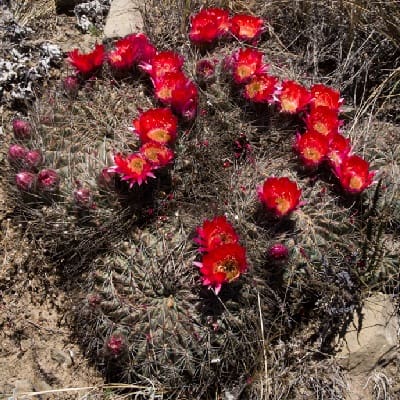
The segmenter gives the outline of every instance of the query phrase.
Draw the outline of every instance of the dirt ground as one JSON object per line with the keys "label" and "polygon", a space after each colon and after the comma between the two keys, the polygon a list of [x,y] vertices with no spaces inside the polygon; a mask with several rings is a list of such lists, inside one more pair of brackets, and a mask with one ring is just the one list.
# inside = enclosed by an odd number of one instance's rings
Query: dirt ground
{"label": "dirt ground", "polygon": [[[78,398],[77,394],[82,395],[92,392],[90,388],[104,383],[97,370],[89,364],[72,335],[68,314],[72,307],[71,298],[72,294],[64,290],[62,282],[57,281],[56,275],[38,248],[33,249],[20,226],[13,226],[12,219],[13,207],[4,192],[3,180],[0,184],[0,222],[1,226],[0,241],[0,398],[35,391],[45,391],[63,388],[88,388],[80,391],[69,391],[52,395],[56,398]],[[49,20],[53,29],[47,29],[48,25],[43,23],[37,25],[36,38],[40,37],[60,46],[64,52],[78,45],[83,49],[90,48],[97,39],[93,35],[80,33],[75,25],[75,17],[60,13],[56,18]],[[5,107],[3,111],[3,121],[8,121],[11,117],[11,111]],[[2,147],[1,155],[2,165],[6,152]],[[53,78],[57,82],[57,74],[62,71],[55,70]],[[4,129],[4,134],[7,138],[11,134]]]}

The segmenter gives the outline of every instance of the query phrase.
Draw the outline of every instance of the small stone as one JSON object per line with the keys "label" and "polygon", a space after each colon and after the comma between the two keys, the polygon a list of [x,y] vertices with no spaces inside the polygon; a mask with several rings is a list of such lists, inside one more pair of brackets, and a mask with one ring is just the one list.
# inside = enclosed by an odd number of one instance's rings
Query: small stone
{"label": "small stone", "polygon": [[361,374],[370,372],[384,362],[388,362],[396,357],[396,347],[398,343],[399,319],[389,295],[379,293],[366,299],[361,312],[362,314],[361,327],[357,313],[354,314],[353,323],[350,325],[341,345],[341,349],[336,356],[339,364],[344,368],[351,371],[353,375]]}

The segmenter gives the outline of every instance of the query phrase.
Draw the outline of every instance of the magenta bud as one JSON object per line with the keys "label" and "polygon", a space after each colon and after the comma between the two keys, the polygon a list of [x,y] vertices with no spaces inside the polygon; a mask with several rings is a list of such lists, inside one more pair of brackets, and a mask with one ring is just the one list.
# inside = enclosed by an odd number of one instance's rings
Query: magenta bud
{"label": "magenta bud", "polygon": [[26,156],[28,150],[24,147],[17,144],[14,144],[9,147],[8,154],[8,156],[10,163],[14,165],[17,164],[21,164],[24,160]]}
{"label": "magenta bud", "polygon": [[118,356],[123,350],[125,346],[125,339],[122,335],[118,334],[113,334],[108,340],[106,344],[107,350],[114,356]]}
{"label": "magenta bud", "polygon": [[37,180],[38,186],[41,189],[47,191],[53,191],[57,189],[59,184],[59,177],[56,171],[55,171],[51,169],[42,169],[38,174]]}
{"label": "magenta bud", "polygon": [[201,79],[205,80],[209,80],[214,77],[215,71],[215,61],[213,61],[206,59],[202,59],[204,60],[199,60],[196,65],[196,75]]}
{"label": "magenta bud", "polygon": [[24,160],[27,166],[31,168],[36,168],[42,165],[43,161],[43,157],[41,152],[39,151],[41,150],[31,150],[26,153]]}
{"label": "magenta bud", "polygon": [[86,208],[90,208],[93,204],[93,198],[90,190],[85,188],[79,188],[74,191],[73,196],[74,194],[74,199],[76,203],[78,206]]}
{"label": "magenta bud", "polygon": [[28,191],[32,190],[35,185],[36,177],[33,173],[25,171],[20,171],[16,176],[16,184],[18,188],[19,189],[23,191]]}
{"label": "magenta bud", "polygon": [[278,260],[288,259],[289,253],[288,248],[283,244],[279,243],[277,243],[273,245],[268,249],[268,256],[273,259]]}
{"label": "magenta bud", "polygon": [[106,188],[110,188],[114,187],[114,179],[116,174],[113,172],[109,171],[109,169],[110,168],[107,167],[103,168],[98,177],[98,183],[101,187]]}
{"label": "magenta bud", "polygon": [[98,294],[89,294],[87,297],[88,304],[92,307],[95,308],[100,305],[102,299],[100,295]]}
{"label": "magenta bud", "polygon": [[79,89],[79,81],[77,77],[73,76],[67,76],[63,81],[63,87],[66,93],[70,95],[76,95]]}
{"label": "magenta bud", "polygon": [[30,137],[31,133],[31,126],[29,122],[25,120],[19,119],[15,119],[13,122],[13,128],[14,136],[18,139],[25,139]]}

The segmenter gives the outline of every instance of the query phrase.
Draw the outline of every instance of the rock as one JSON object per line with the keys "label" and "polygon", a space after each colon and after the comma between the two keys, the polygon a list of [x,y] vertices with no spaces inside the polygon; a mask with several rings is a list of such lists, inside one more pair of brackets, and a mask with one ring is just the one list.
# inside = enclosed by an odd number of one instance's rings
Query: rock
{"label": "rock", "polygon": [[383,363],[393,360],[397,355],[396,349],[398,342],[399,319],[389,295],[379,293],[365,300],[362,310],[361,326],[357,313],[355,313],[353,321],[340,345],[341,349],[336,356],[339,364],[344,368],[351,371],[352,375],[358,375],[368,373]]}
{"label": "rock", "polygon": [[143,31],[143,19],[139,9],[140,1],[138,0],[112,0],[111,5],[104,29],[104,39],[110,39],[119,37],[123,37],[129,34]]}
{"label": "rock", "polygon": [[20,380],[16,380],[14,383],[14,387],[13,392],[14,397],[19,399],[20,400],[30,399],[32,397],[30,396],[26,396],[25,394],[35,391],[33,385],[30,381],[23,379]]}

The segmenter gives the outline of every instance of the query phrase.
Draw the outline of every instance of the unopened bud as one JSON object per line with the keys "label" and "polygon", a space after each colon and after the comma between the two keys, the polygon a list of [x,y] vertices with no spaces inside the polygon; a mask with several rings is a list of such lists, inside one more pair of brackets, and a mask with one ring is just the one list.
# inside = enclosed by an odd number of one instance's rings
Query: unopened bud
{"label": "unopened bud", "polygon": [[35,174],[25,171],[20,171],[16,176],[16,184],[18,188],[19,189],[23,191],[30,191],[34,188],[35,184],[36,178]]}
{"label": "unopened bud", "polygon": [[31,150],[26,153],[24,160],[27,166],[31,168],[37,168],[41,166],[43,162],[43,158],[42,153],[38,150]]}
{"label": "unopened bud", "polygon": [[288,259],[289,253],[288,248],[283,244],[279,243],[277,243],[273,245],[268,249],[268,256],[273,259],[278,260]]}
{"label": "unopened bud", "polygon": [[27,149],[24,147],[17,144],[14,144],[9,147],[8,154],[8,158],[10,162],[10,164],[14,165],[18,165],[23,163],[24,160],[27,153]]}
{"label": "unopened bud", "polygon": [[19,119],[15,119],[13,122],[13,128],[14,136],[18,139],[25,139],[30,137],[31,133],[31,126],[29,122],[25,120]]}
{"label": "unopened bud", "polygon": [[73,196],[74,194],[74,199],[76,203],[79,207],[88,208],[90,208],[93,204],[93,198],[90,190],[85,188],[79,188],[74,191]]}
{"label": "unopened bud", "polygon": [[114,356],[116,356],[120,355],[123,350],[125,346],[125,338],[120,334],[113,334],[108,340],[106,344],[107,349],[109,353],[110,353]]}
{"label": "unopened bud", "polygon": [[103,168],[98,177],[98,183],[101,187],[106,188],[110,188],[114,187],[114,184],[115,172],[110,172],[108,167],[104,168]]}
{"label": "unopened bud", "polygon": [[68,95],[75,96],[77,93],[79,89],[79,81],[77,77],[73,76],[67,76],[63,81],[63,86],[64,90]]}
{"label": "unopened bud", "polygon": [[46,191],[53,191],[57,189],[59,184],[59,177],[56,171],[55,171],[51,169],[42,169],[38,174],[37,180],[39,188]]}

